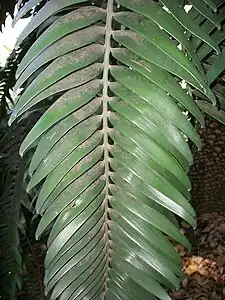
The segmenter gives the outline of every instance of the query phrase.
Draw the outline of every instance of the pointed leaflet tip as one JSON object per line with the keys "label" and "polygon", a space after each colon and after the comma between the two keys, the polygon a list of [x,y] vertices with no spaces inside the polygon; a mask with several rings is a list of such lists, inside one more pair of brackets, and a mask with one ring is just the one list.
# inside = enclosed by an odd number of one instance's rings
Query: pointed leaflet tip
{"label": "pointed leaflet tip", "polygon": [[9,126],[11,126],[13,122],[14,122],[17,117],[17,113],[15,107],[14,108],[14,109],[11,115],[10,116],[8,123]]}
{"label": "pointed leaflet tip", "polygon": [[22,158],[24,154],[24,152],[21,148],[21,146],[19,150],[19,154]]}
{"label": "pointed leaflet tip", "polygon": [[214,107],[215,106],[217,105],[217,99],[215,95],[211,89],[210,88],[207,94],[206,92],[206,95],[211,101]]}
{"label": "pointed leaflet tip", "polygon": [[11,126],[15,119],[13,112],[10,117],[8,122],[8,126]]}

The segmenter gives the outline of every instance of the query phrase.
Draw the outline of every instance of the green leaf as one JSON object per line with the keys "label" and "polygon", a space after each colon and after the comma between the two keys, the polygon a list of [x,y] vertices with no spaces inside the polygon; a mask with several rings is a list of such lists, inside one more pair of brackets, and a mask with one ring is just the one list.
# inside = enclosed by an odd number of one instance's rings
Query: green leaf
{"label": "green leaf", "polygon": [[[29,174],[31,177],[33,173],[41,162],[57,142],[70,130],[77,124],[74,120],[74,116],[75,115],[71,114],[60,122],[55,125],[55,126],[51,127],[49,131],[48,131],[43,135],[33,156],[31,162],[29,166]],[[78,121],[79,124],[79,118],[77,121]],[[97,132],[96,135],[98,134]]]}
{"label": "green leaf", "polygon": [[203,0],[204,2],[210,6],[213,10],[215,13],[217,11],[217,7],[216,3],[212,0]]}
{"label": "green leaf", "polygon": [[[82,69],[75,73],[73,73],[58,81],[50,86],[49,87],[38,94],[31,99],[28,98],[24,96],[24,94],[21,96],[24,103],[18,102],[17,110],[15,107],[15,111],[11,114],[11,116],[9,120],[9,125],[11,125],[14,120],[19,116],[23,114],[26,111],[43,100],[56,94],[56,90],[58,92],[63,92],[75,87],[78,87],[90,81],[98,76],[102,71],[102,65],[99,63],[97,63]],[[32,93],[32,91],[30,88],[30,93]],[[28,101],[27,103],[25,102]]]}
{"label": "green leaf", "polygon": [[[39,213],[43,214],[43,212],[47,203],[46,199],[48,198],[48,201],[53,198],[54,200],[54,193],[59,195],[61,190],[63,190],[61,186],[65,187],[70,181],[67,179],[71,177],[74,167],[76,171],[76,169],[82,167],[83,161],[78,163],[80,159],[81,159],[91,151],[94,149],[95,153],[97,151],[98,155],[102,154],[99,147],[95,148],[100,142],[99,136],[93,135],[92,139],[89,140],[89,146],[85,142],[79,146],[79,150],[71,152],[63,162],[63,164],[59,164],[49,175],[46,180],[42,188],[38,197],[36,205],[36,209]],[[74,180],[73,176],[70,180]]]}
{"label": "green leaf", "polygon": [[[58,214],[62,211],[73,201],[80,191],[83,184],[85,190],[87,183],[85,180],[89,179],[89,185],[93,181],[100,176],[99,171],[102,171],[101,165],[97,164],[102,154],[101,152],[97,151],[98,149],[94,151],[89,156],[90,162],[82,166],[82,169],[79,169],[79,172],[73,170],[79,168],[83,161],[78,164],[71,170],[69,174],[71,181],[67,183],[67,187],[50,203],[48,203],[48,207],[39,225],[43,227],[44,229],[55,219]],[[73,181],[77,180],[76,185],[80,185],[80,189],[78,192],[75,188],[75,191]],[[57,210],[53,209],[57,206]],[[86,158],[82,159],[85,160]],[[93,158],[93,160],[90,159]]]}
{"label": "green leaf", "polygon": [[75,149],[95,132],[98,127],[99,127],[101,120],[100,116],[92,116],[91,118],[84,121],[64,135],[61,140],[59,140],[57,144],[55,144],[48,154],[39,166],[28,185],[27,188],[28,191],[36,185],[43,179],[56,167]]}
{"label": "green leaf", "polygon": [[[130,276],[130,278],[136,282],[138,281],[138,283],[143,289],[147,290],[150,294],[151,295],[152,294],[163,300],[171,300],[167,293],[164,290],[156,281],[145,273],[143,275],[143,272],[132,265],[130,262],[124,260],[119,263],[120,264],[115,264],[118,269],[122,272],[126,274],[128,273]],[[112,267],[114,267],[114,265],[112,262]]]}
{"label": "green leaf", "polygon": [[140,35],[128,30],[126,31],[121,31],[114,33],[114,37],[116,41],[135,53],[139,55],[143,58],[172,73],[176,75],[181,78],[184,78],[188,82],[200,90],[204,89],[203,88],[203,80],[200,84],[184,66],[173,58],[169,56],[156,45]]}
{"label": "green leaf", "polygon": [[[32,19],[29,24],[23,31],[18,38],[16,43],[16,47],[30,34],[41,24],[49,17],[53,14],[56,13],[62,9],[67,7],[73,5],[87,1],[85,0],[66,0],[62,2],[61,0],[55,0],[47,3]],[[32,5],[30,2],[29,6]],[[19,17],[18,15],[17,20]]]}
{"label": "green leaf", "polygon": [[[117,134],[117,138],[123,138],[123,136],[129,138],[136,144],[142,148],[146,155],[152,157],[157,163],[162,164],[164,168],[165,168],[172,173],[186,185],[190,188],[190,183],[186,176],[183,168],[174,160],[173,156],[166,151],[158,144],[145,133],[140,129],[136,126],[135,126],[130,122],[123,118],[122,117],[118,118],[118,116],[114,114],[109,118],[114,127],[120,133],[114,132],[110,134],[114,139],[113,134]],[[154,149],[154,151],[148,152],[148,149]],[[130,132],[132,132],[132,138],[130,138]],[[123,145],[122,140],[121,143]]]}
{"label": "green leaf", "polygon": [[[31,62],[29,53],[33,47],[30,48],[30,49],[22,61],[17,71],[19,77],[14,88],[15,91],[23,85],[24,83],[34,72],[45,64],[58,57],[62,55],[90,44],[95,41],[103,35],[103,31],[101,27],[93,26],[94,27],[87,28],[67,35],[49,46]],[[23,72],[19,74],[19,70],[22,68]],[[30,64],[25,67],[26,61]],[[35,50],[37,50],[37,45],[33,44],[35,45]],[[32,52],[31,55],[35,55]],[[49,38],[48,41],[49,43]]]}
{"label": "green leaf", "polygon": [[88,232],[86,236],[85,237],[85,242],[81,240],[76,243],[76,247],[74,247],[70,248],[67,252],[56,261],[54,265],[52,265],[52,268],[49,268],[49,272],[45,274],[45,281],[46,283],[51,280],[53,276],[58,275],[57,273],[61,270],[69,270],[69,264],[71,269],[72,264],[70,263],[72,258],[73,259],[77,261],[77,257],[79,257],[80,253],[84,252],[84,250],[87,254],[90,250],[87,251],[86,246],[90,247],[89,246],[93,241],[93,240],[98,242],[102,237],[102,232],[99,227],[100,226],[94,226],[92,232],[91,230],[92,235]]}
{"label": "green leaf", "polygon": [[150,42],[157,47],[158,51],[161,50],[165,54],[175,61],[183,68],[192,75],[195,79],[197,81],[201,84],[202,82],[202,77],[198,73],[196,69],[186,56],[182,53],[170,39],[168,35],[161,30],[158,26],[148,19],[140,15],[133,13],[120,13],[115,15],[115,19],[122,24],[138,33],[145,38]]}
{"label": "green leaf", "polygon": [[179,22],[188,30],[193,34],[205,42],[211,47],[218,53],[220,53],[220,50],[218,46],[205,31],[194,22],[193,21],[185,11],[179,0],[160,0],[169,10],[172,14],[177,20]]}
{"label": "green leaf", "polygon": [[[215,41],[217,44],[221,44],[221,43],[225,38],[225,25],[222,25],[222,30],[218,31],[218,30],[212,33],[212,37]],[[202,61],[212,52],[212,50],[207,44],[203,44],[202,47],[201,45],[197,51],[199,56]],[[225,10],[224,11],[225,13]]]}
{"label": "green leaf", "polygon": [[[103,228],[104,220],[104,215],[100,214],[98,219],[97,217],[97,221],[92,218],[96,216],[94,215],[91,216],[90,221],[93,221],[91,229],[90,228],[90,223],[88,222],[84,223],[84,224],[76,234],[71,237],[60,249],[57,253],[56,251],[47,252],[45,259],[45,265],[47,269],[46,271],[46,275],[48,278],[48,273],[54,268],[58,266],[60,268],[63,266],[64,258],[65,260],[68,254],[68,260],[81,250],[87,242],[88,243],[98,232],[102,232]],[[85,236],[85,242],[83,239]]]}
{"label": "green leaf", "polygon": [[[138,235],[137,236],[127,223],[125,228],[118,225],[125,225],[121,222],[115,222],[115,224],[111,231],[111,236],[114,241],[114,245],[115,256],[124,257],[124,261],[130,254],[133,258],[131,264],[136,267],[142,269],[142,272],[151,277],[155,279],[159,282],[168,287],[173,288],[177,286],[178,279],[175,274],[171,272],[173,268],[173,264],[170,263],[168,259],[165,263],[165,260],[161,256],[153,247],[149,245],[149,243],[143,240],[139,240]],[[147,259],[145,249],[150,248],[151,255]],[[169,270],[168,265],[170,265],[171,271]],[[171,278],[168,280],[164,278]],[[159,262],[158,257],[160,260]]]}
{"label": "green leaf", "polygon": [[[174,124],[180,129],[189,137],[195,142],[198,147],[201,147],[201,142],[198,136],[193,129],[193,128],[179,109],[176,104],[170,96],[156,85],[152,83],[143,76],[134,71],[129,70],[128,68],[122,67],[115,67],[111,69],[112,76],[124,85],[129,89],[134,91],[138,95],[141,97],[148,103],[154,107],[160,112],[164,114],[170,120],[172,115],[175,116],[174,120]],[[135,82],[135,87],[133,86]]]}
{"label": "green leaf", "polygon": [[120,273],[117,267],[116,266],[111,270],[110,271],[110,278],[109,282],[110,290],[112,290],[113,296],[113,297],[109,299],[115,299],[115,297],[124,297],[124,291],[125,289],[126,293],[130,298],[127,298],[132,300],[139,299],[144,299],[146,298],[150,300],[156,300],[156,298],[146,290],[140,287],[140,285],[133,280],[129,278],[126,274],[121,275],[121,271]]}
{"label": "green leaf", "polygon": [[53,62],[38,76],[35,79],[29,86],[19,99],[17,107],[14,111],[13,115],[18,116],[25,106],[30,106],[30,102],[47,89],[50,88],[59,81],[74,71],[79,70],[87,66],[100,58],[103,54],[103,48],[99,45],[92,45],[88,46],[84,49],[71,52],[60,57]]}
{"label": "green leaf", "polygon": [[[199,25],[204,27],[205,31],[207,31],[210,35],[214,41],[214,42],[218,44],[216,36],[220,33],[220,36],[223,31],[224,25],[223,27],[223,22],[225,18],[224,11],[225,13],[225,8],[223,7],[218,11],[217,15],[218,23],[219,21],[221,25],[222,23],[222,26],[220,30],[214,30],[216,29],[214,24],[212,24],[208,19],[207,21],[204,17],[202,18],[199,17],[196,21]],[[193,46],[196,50],[198,53],[201,48],[205,48],[209,49],[210,52],[213,51],[211,47],[208,44],[204,43],[199,39],[195,37],[192,37],[192,42]],[[200,13],[199,16],[201,16]]]}
{"label": "green leaf", "polygon": [[207,4],[202,1],[194,0],[189,0],[190,3],[204,16],[208,19],[214,24],[217,26],[218,30],[222,29],[221,28],[221,25],[217,17],[211,10],[207,5]]}
{"label": "green leaf", "polygon": [[[105,15],[104,11],[98,8],[94,7],[84,7],[77,10],[71,12],[57,20],[39,37],[28,51],[21,62],[16,72],[17,79],[21,74],[29,65],[32,61],[32,64],[35,59],[37,60],[38,55],[41,55],[41,59],[45,59],[46,51],[48,55],[53,51],[51,51],[52,47],[58,46],[55,54],[52,52],[53,58],[58,56],[57,52],[60,51],[60,46],[64,48],[64,50],[61,50],[63,55],[65,53],[70,49],[62,46],[65,45],[65,42],[70,42],[70,37],[69,33],[75,34],[76,40],[70,47],[78,48],[82,46],[83,41],[90,40],[87,34],[86,36],[83,35],[87,32],[91,35],[92,31],[92,27],[84,29],[80,31],[74,32],[92,24],[101,19]],[[103,34],[102,29],[97,27],[100,34]],[[56,44],[57,40],[59,42]],[[82,38],[79,36],[82,35]],[[37,62],[40,64],[40,61]],[[50,48],[48,47],[53,46]],[[41,62],[44,63],[45,61]]]}
{"label": "green leaf", "polygon": [[[116,111],[129,120],[131,118],[136,121],[132,122],[144,131],[149,135],[157,142],[163,146],[166,149],[172,153],[175,157],[175,155],[182,165],[187,168],[187,161],[185,161],[182,155],[171,145],[171,140],[174,138],[170,136],[170,132],[165,130],[165,136],[160,134],[160,130],[164,126],[159,122],[164,118],[156,111],[144,101],[141,108],[135,109],[126,102],[119,99],[114,99],[110,102],[110,106]],[[169,130],[171,126],[170,122],[165,122]],[[150,122],[148,119],[149,114],[152,114],[152,119]],[[136,100],[134,95],[133,99]],[[142,104],[140,99],[139,103]]]}
{"label": "green leaf", "polygon": [[[143,238],[149,242],[153,247],[157,249],[157,251],[164,255],[167,259],[172,260],[174,264],[182,265],[182,261],[172,245],[168,242],[167,238],[156,228],[143,220],[138,220],[138,223],[135,219],[134,216],[130,211],[126,210],[123,206],[119,205],[119,206],[116,213],[114,213],[111,217],[114,222],[121,225],[126,231],[126,227],[127,227],[131,228],[134,233],[143,236]],[[158,246],[162,243],[166,244],[165,245],[165,248],[161,248]],[[124,213],[126,213],[126,218],[124,218]],[[110,201],[113,203],[113,199]]]}
{"label": "green leaf", "polygon": [[156,3],[151,2],[151,6],[149,6],[149,3],[144,0],[137,1],[133,0],[120,0],[118,1],[121,5],[125,5],[128,9],[129,8],[136,12],[141,14],[146,17],[150,19],[171,36],[173,37],[183,45],[192,58],[202,75],[204,75],[204,71],[202,67],[199,59],[193,49],[191,44],[189,40],[185,38],[183,25],[182,27],[178,21],[169,14]]}
{"label": "green leaf", "polygon": [[118,49],[113,49],[112,53],[114,57],[123,63],[139,72],[140,73],[159,86],[175,98],[179,102],[189,111],[191,112],[196,119],[200,122],[203,127],[204,124],[204,119],[200,111],[197,106],[192,100],[190,96],[183,91],[175,79],[167,72],[146,60],[138,56],[130,51],[126,49],[122,49],[116,48]]}
{"label": "green leaf", "polygon": [[207,71],[207,76],[209,84],[213,83],[225,69],[225,49],[223,49],[223,50],[215,60],[211,66],[208,72]]}
{"label": "green leaf", "polygon": [[115,172],[120,174],[122,178],[127,181],[130,185],[135,186],[137,185],[139,189],[141,189],[143,194],[147,195],[154,201],[171,211],[174,212],[185,220],[195,228],[195,219],[194,221],[195,214],[192,207],[190,206],[189,202],[183,199],[172,199],[168,197],[162,192],[157,189],[157,186],[151,185],[148,180],[143,180],[143,177],[136,173],[132,170],[123,166],[115,160],[112,164],[112,168],[116,171]]}
{"label": "green leaf", "polygon": [[175,60],[171,58],[162,51],[159,51],[159,48],[152,43],[151,43],[146,39],[139,35],[131,31],[125,30],[127,31],[118,31],[113,34],[113,36],[117,42],[135,53],[145,59],[162,68],[179,77],[184,79],[199,90],[206,94],[211,100],[215,105],[216,99],[214,95],[207,85],[204,82],[202,77],[201,85],[194,77],[194,76],[185,69],[183,65],[181,65]]}
{"label": "green leaf", "polygon": [[202,100],[197,100],[197,103],[201,109],[209,115],[211,116],[220,122],[225,125],[225,111],[216,107],[212,106],[211,104],[206,101]]}
{"label": "green leaf", "polygon": [[142,160],[144,166],[151,166],[155,169],[163,176],[173,184],[179,190],[189,198],[189,193],[188,195],[187,190],[189,190],[191,186],[190,182],[185,172],[183,172],[183,176],[182,178],[178,178],[169,170],[168,170],[163,166],[162,166],[147,153],[145,153],[144,149],[139,145],[135,144],[135,142],[128,138],[123,135],[114,132],[110,134],[110,136],[113,140],[115,144],[119,146],[120,148],[125,150],[131,153],[137,158]]}
{"label": "green leaf", "polygon": [[[78,122],[89,115],[96,111],[100,104],[100,99],[95,99],[89,104],[83,107],[82,106],[89,102],[97,93],[100,90],[101,86],[100,82],[94,81],[88,84],[88,90],[86,85],[70,90],[61,96],[46,112],[39,120],[32,129],[26,137],[22,144],[20,148],[20,154],[23,155],[26,150],[44,133],[55,124],[78,109],[79,109]],[[76,122],[73,123],[76,124]]]}
{"label": "green leaf", "polygon": [[[158,172],[158,167],[153,161],[152,165],[150,159],[147,164],[143,164],[141,172],[140,173],[139,168],[140,160],[136,158],[132,155],[127,152],[122,150],[118,148],[114,148],[113,150],[112,148],[112,154],[114,155],[115,161],[121,163],[124,167],[129,166],[129,168],[128,169],[135,173],[140,177],[146,182],[150,183],[153,188],[154,186],[157,190],[158,188],[158,182],[162,183],[160,190],[166,194],[173,194],[172,198],[173,198],[174,202],[176,198],[176,192],[178,196],[177,200],[182,202],[182,199],[185,203],[187,201],[186,200],[173,186],[164,176],[160,174],[160,166]],[[143,172],[147,172],[148,175],[145,177]],[[182,193],[186,194],[184,189]]]}
{"label": "green leaf", "polygon": [[[110,202],[112,205],[121,206],[121,214],[126,207],[131,213],[132,219],[138,218],[136,217],[139,216],[141,221],[143,221],[147,225],[149,224],[171,237],[189,249],[190,248],[190,244],[186,237],[182,235],[178,228],[167,218],[165,218],[165,215],[159,212],[155,209],[151,207],[151,203],[152,199],[143,194],[142,192],[138,191],[137,187],[134,187],[134,193],[130,193],[127,189],[127,185],[122,180],[117,182],[114,176],[112,180],[119,184],[117,187],[111,186],[111,190],[112,190],[116,198],[115,200],[111,199]],[[121,204],[125,208],[122,210]]]}
{"label": "green leaf", "polygon": [[[35,41],[24,56],[23,48],[19,57],[21,61],[16,74],[17,81],[15,91],[20,93],[9,122],[24,118],[33,111],[41,111],[42,115],[33,127],[21,145],[20,154],[29,158],[25,179],[36,213],[41,215],[35,238],[47,237],[44,284],[47,297],[52,300],[114,299],[121,300],[170,300],[166,289],[178,288],[182,277],[182,261],[170,240],[174,240],[190,249],[190,243],[180,231],[176,216],[196,227],[196,214],[190,203],[191,184],[187,174],[193,159],[188,143],[191,139],[200,149],[201,141],[193,125],[196,119],[203,127],[204,120],[197,102],[192,97],[193,92],[216,104],[216,97],[223,97],[223,90],[215,85],[216,96],[210,88],[206,76],[193,45],[199,45],[197,50],[207,52],[218,48],[217,41],[222,41],[222,34],[214,36],[213,27],[222,20],[221,10],[216,16],[210,9],[215,9],[214,2],[209,0],[197,4],[201,14],[194,7],[188,15],[184,11],[182,1],[109,0],[98,4],[80,0],[50,1],[35,9],[35,15],[20,37],[17,44],[27,48],[26,36]],[[24,16],[37,1],[30,0],[22,7],[17,18]],[[167,13],[163,4],[167,5],[171,13]],[[212,55],[206,64],[215,59]],[[202,43],[207,43],[207,48],[203,47]],[[215,76],[220,70],[216,67]]]}

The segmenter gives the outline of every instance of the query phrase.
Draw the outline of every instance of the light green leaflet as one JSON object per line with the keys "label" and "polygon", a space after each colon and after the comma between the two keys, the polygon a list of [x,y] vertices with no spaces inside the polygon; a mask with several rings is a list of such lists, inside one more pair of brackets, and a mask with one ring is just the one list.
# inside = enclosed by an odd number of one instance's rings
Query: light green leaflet
{"label": "light green leaflet", "polygon": [[[72,34],[67,35],[49,46],[34,59],[29,61],[30,56],[29,53],[33,47],[31,47],[20,64],[17,70],[19,76],[14,89],[15,91],[23,85],[24,83],[34,72],[45,64],[58,57],[62,55],[77,49],[85,46],[94,42],[103,35],[103,31],[101,27],[93,26],[94,27],[89,27],[79,31],[71,33]],[[37,45],[34,44],[35,50],[37,50]],[[26,66],[26,62],[30,63]]]}
{"label": "light green leaflet", "polygon": [[[67,92],[60,97],[46,112],[38,121],[26,137],[22,144],[20,148],[20,154],[23,155],[24,153],[36,140],[38,138],[51,127],[62,119],[69,115],[73,112],[79,109],[79,116],[78,121],[81,120],[85,116],[94,112],[100,104],[100,99],[97,99],[91,103],[91,104],[80,109],[80,107],[86,104],[95,97],[97,93],[101,87],[101,82],[96,81],[92,82],[77,88],[72,89]],[[76,123],[75,118],[73,118],[74,126]],[[88,89],[86,88],[88,84]]]}
{"label": "light green leaflet", "polygon": [[[17,79],[21,74],[28,66],[34,60],[41,54],[40,58],[44,59],[46,51],[51,51],[51,47],[49,50],[49,46],[55,47],[57,40],[60,45],[62,37],[65,37],[64,42],[68,40],[70,41],[70,35],[66,38],[65,36],[92,24],[101,19],[105,15],[105,11],[101,9],[94,7],[84,7],[77,10],[71,12],[62,17],[54,22],[34,43],[28,51],[21,62],[18,68],[16,74]],[[74,49],[79,48],[80,41],[87,39],[88,37],[79,38],[79,31],[77,31],[76,36],[76,41],[74,41]],[[80,32],[81,35],[87,33],[91,35],[91,26],[85,30]],[[103,33],[100,28],[97,27],[101,35]],[[62,53],[66,53],[66,48]],[[59,51],[59,49],[56,50]]]}
{"label": "light green leaflet", "polygon": [[151,2],[151,9],[149,9],[148,1],[142,0],[138,1],[132,0],[119,0],[119,3],[137,12],[150,19],[171,36],[181,43],[185,48],[189,54],[195,64],[204,77],[204,71],[202,67],[199,59],[194,51],[190,42],[186,37],[184,33],[184,27],[174,18],[164,10],[162,8],[158,3]]}
{"label": "light green leaflet", "polygon": [[207,72],[207,76],[209,84],[213,83],[225,69],[225,49],[223,49],[223,50],[215,60],[211,66],[210,67],[209,71]]}
{"label": "light green leaflet", "polygon": [[197,100],[197,103],[201,109],[214,118],[225,125],[225,111],[222,109],[219,110],[218,108],[213,106],[209,103],[206,101],[201,100]]}
{"label": "light green leaflet", "polygon": [[63,2],[60,0],[51,0],[33,17],[29,24],[23,31],[18,38],[16,43],[16,47],[31,33],[41,24],[49,17],[53,14],[58,12],[61,9],[71,5],[81,3],[87,1],[85,0],[64,0]]}
{"label": "light green leaflet", "polygon": [[203,127],[204,123],[204,119],[201,113],[196,104],[192,100],[190,96],[180,87],[175,79],[167,72],[146,60],[142,58],[134,53],[126,49],[117,48],[112,50],[112,53],[114,57],[127,65],[132,68],[136,70],[146,77],[159,86],[171,95],[184,106],[187,110],[191,112],[196,119],[200,122]]}
{"label": "light green leaflet", "polygon": [[218,21],[217,15],[214,14],[211,10],[203,1],[195,0],[189,0],[190,3],[204,16],[217,26],[218,30],[222,29],[221,28],[221,24]]}
{"label": "light green leaflet", "polygon": [[169,10],[176,19],[188,30],[193,34],[208,44],[218,53],[220,53],[220,50],[218,46],[204,30],[196,24],[184,10],[183,6],[181,5],[182,1],[178,0],[160,0]]}

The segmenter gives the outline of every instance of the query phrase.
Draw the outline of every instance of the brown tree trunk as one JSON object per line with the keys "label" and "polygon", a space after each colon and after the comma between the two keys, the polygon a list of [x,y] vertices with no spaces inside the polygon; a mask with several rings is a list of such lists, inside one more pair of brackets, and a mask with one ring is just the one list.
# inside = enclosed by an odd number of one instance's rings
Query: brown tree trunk
{"label": "brown tree trunk", "polygon": [[225,126],[207,115],[205,117],[206,124],[204,128],[197,128],[202,140],[203,146],[201,151],[193,150],[194,154],[194,164],[192,167],[189,175],[192,183],[192,202],[196,210],[198,215],[211,212],[225,212]]}

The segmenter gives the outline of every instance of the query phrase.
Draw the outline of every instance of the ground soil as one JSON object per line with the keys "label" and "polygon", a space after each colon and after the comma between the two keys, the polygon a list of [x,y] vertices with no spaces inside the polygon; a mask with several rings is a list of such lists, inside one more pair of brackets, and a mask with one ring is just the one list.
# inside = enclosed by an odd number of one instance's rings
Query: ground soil
{"label": "ground soil", "polygon": [[225,214],[212,213],[202,215],[198,220],[198,227],[193,233],[194,236],[191,237],[194,246],[191,252],[186,252],[182,246],[176,244],[176,248],[183,260],[183,269],[185,276],[180,289],[171,294],[171,298],[174,300],[225,300]]}

